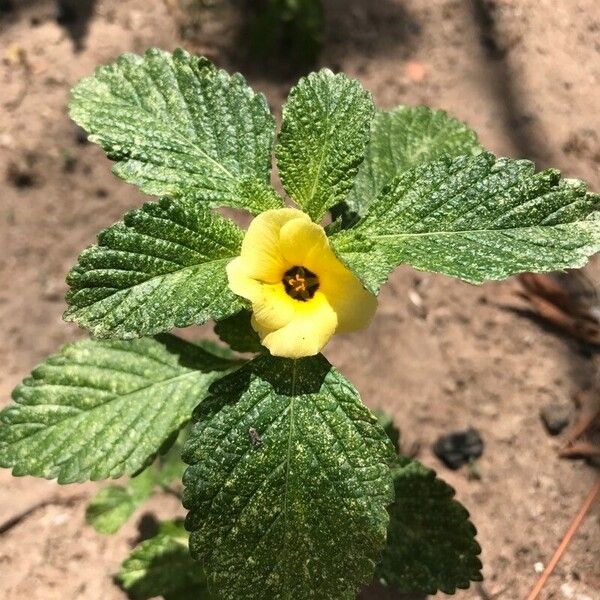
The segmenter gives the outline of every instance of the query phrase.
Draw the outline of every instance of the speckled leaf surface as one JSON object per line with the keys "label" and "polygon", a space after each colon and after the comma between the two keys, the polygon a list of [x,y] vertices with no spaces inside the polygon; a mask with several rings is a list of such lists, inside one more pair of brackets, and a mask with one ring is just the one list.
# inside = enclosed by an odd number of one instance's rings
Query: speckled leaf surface
{"label": "speckled leaf surface", "polygon": [[335,75],[327,68],[302,78],[292,90],[283,109],[282,127],[276,151],[281,180],[286,191],[295,202],[317,222],[328,209],[344,199],[350,189],[364,155],[374,111],[371,95],[361,87],[360,83],[342,74]]}
{"label": "speckled leaf surface", "polygon": [[371,134],[364,162],[360,166],[354,185],[346,201],[351,210],[359,214],[365,214],[371,203],[375,201],[383,187],[404,172],[420,164],[438,159],[444,156],[454,157],[482,152],[475,132],[462,123],[440,110],[433,110],[424,106],[400,106],[390,111],[378,111],[371,125]]}
{"label": "speckled leaf surface", "polygon": [[401,458],[394,472],[395,502],[390,508],[391,518],[389,528],[387,546],[381,562],[377,567],[376,576],[381,582],[402,592],[421,592],[434,595],[438,590],[452,595],[458,589],[467,589],[472,581],[482,581],[481,563],[478,557],[481,549],[475,538],[477,531],[469,519],[469,513],[454,497],[455,492],[448,484],[436,477],[435,472],[416,461]]}
{"label": "speckled leaf surface", "polygon": [[157,535],[144,541],[135,548],[123,563],[119,572],[117,578],[130,597],[135,600],[146,600],[160,596],[167,600],[211,600],[212,596],[208,592],[204,576],[198,564],[191,558],[188,548],[188,534],[180,522],[166,522],[161,524]]}
{"label": "speckled leaf surface", "polygon": [[216,323],[214,329],[219,338],[229,346],[233,350],[240,352],[257,353],[265,350],[261,343],[258,335],[251,325],[251,318],[252,314],[248,309],[244,309],[237,313]]}
{"label": "speckled leaf surface", "polygon": [[166,198],[157,203],[146,203],[143,207],[127,213],[123,220],[101,232],[98,237],[98,244],[83,251],[76,266],[69,273],[67,281],[71,288],[67,295],[68,308],[64,318],[90,330],[97,337],[118,337],[124,339],[149,335],[225,317],[240,310],[242,301],[229,290],[225,268],[228,262],[239,254],[243,233],[233,222],[188,199],[171,200]]}
{"label": "speckled leaf surface", "polygon": [[400,452],[401,442],[400,443],[401,433],[397,427],[391,415],[382,410],[378,409],[373,412],[379,424],[390,440],[396,452]]}
{"label": "speckled leaf surface", "polygon": [[532,162],[501,158],[486,153],[473,157],[443,159],[417,167],[400,176],[384,189],[365,216],[354,228],[332,235],[332,245],[341,258],[374,293],[398,264],[407,263],[421,270],[443,273],[474,283],[505,278],[520,272],[539,272],[584,266],[590,255],[600,250],[600,196],[586,192],[585,183],[561,178],[555,169],[536,173]]}
{"label": "speckled leaf surface", "polygon": [[63,346],[59,354],[52,356],[33,370],[32,375],[14,390],[12,403],[0,413],[0,466],[12,468],[15,476],[29,475],[48,478],[58,478],[59,484],[119,477],[126,474],[134,474],[150,462],[152,458],[190,418],[193,410],[206,396],[209,385],[239,363],[227,357],[220,351],[193,345],[168,335],[130,341],[104,340],[85,340]]}
{"label": "speckled leaf surface", "polygon": [[218,69],[205,58],[192,56],[179,48],[172,54],[157,49],[149,49],[143,57],[125,53],[112,65],[99,67],[93,76],[84,79],[73,89],[70,110],[71,117],[90,134],[90,140],[99,144],[116,163],[113,170],[121,178],[140,187],[147,194],[179,196],[186,194],[205,204],[234,206],[257,212],[282,205],[281,200],[270,187],[270,173],[275,124],[264,96],[253,92],[240,74],[230,75]]}
{"label": "speckled leaf surface", "polygon": [[370,580],[385,539],[388,518],[386,507],[393,498],[390,465],[394,449],[374,417],[362,403],[355,389],[321,355],[294,361],[261,355],[212,387],[204,409],[200,409],[182,458],[191,465],[184,476],[184,504],[190,511],[185,526],[191,531],[190,544],[192,555],[203,561],[209,577],[223,600],[246,598],[254,600],[354,599],[359,585]]}

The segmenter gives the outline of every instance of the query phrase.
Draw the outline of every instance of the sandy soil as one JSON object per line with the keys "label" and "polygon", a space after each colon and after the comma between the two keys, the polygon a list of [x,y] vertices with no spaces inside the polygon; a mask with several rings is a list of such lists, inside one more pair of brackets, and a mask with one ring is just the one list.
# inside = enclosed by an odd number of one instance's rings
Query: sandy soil
{"label": "sandy soil", "polygon": [[[514,280],[477,287],[401,267],[384,290],[377,319],[366,334],[336,338],[327,349],[328,358],[354,382],[370,407],[382,407],[395,414],[406,444],[421,442],[420,458],[450,482],[472,514],[483,549],[485,588],[459,592],[457,598],[522,599],[538,576],[533,565],[547,561],[598,473],[581,462],[559,460],[555,454],[560,441],[547,435],[538,416],[539,408],[550,401],[567,402],[584,386],[597,385],[597,358],[578,344],[507,308],[517,285]],[[10,391],[42,357],[83,332],[62,323],[64,276],[82,248],[93,241],[96,232],[142,201],[140,193],[110,175],[110,164],[99,149],[84,142],[65,114],[69,87],[98,64],[111,61],[122,51],[142,52],[149,44],[171,49],[182,44],[202,52],[229,69],[244,70],[255,87],[265,92],[276,112],[297,74],[285,64],[252,65],[235,33],[238,13],[216,10],[191,24],[181,22],[173,0],[104,0],[85,3],[92,17],[86,27],[76,23],[75,40],[57,21],[53,2],[15,0],[1,2],[0,29],[0,176],[2,183],[0,242],[1,403],[8,402]],[[496,153],[533,159],[540,167],[557,166],[568,176],[586,179],[594,191],[600,191],[600,7],[596,0],[436,0],[327,0],[327,40],[320,62],[361,79],[381,107],[423,103],[448,110],[474,127],[487,147]],[[84,506],[97,485],[65,486],[29,478],[13,479],[7,471],[0,473],[0,524],[42,500],[56,501],[35,511],[0,537],[0,597],[10,600],[124,599],[110,577],[150,520],[138,515],[114,538],[100,537],[83,523]],[[592,600],[600,598],[600,504],[596,505],[548,584],[543,599]],[[471,425],[479,429],[487,446],[479,464],[482,480],[469,480],[466,471],[449,472],[433,456],[429,448],[438,435]],[[141,512],[161,516],[182,513],[173,498],[156,498]],[[408,296],[411,289],[422,297],[425,311],[416,311]],[[596,262],[587,271],[597,284],[600,270]]]}

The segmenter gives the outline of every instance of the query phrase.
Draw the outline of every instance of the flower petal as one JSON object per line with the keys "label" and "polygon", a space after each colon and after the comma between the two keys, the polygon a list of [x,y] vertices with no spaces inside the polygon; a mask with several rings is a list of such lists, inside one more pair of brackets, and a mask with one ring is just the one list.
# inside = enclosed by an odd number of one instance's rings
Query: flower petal
{"label": "flower petal", "polygon": [[254,319],[262,331],[272,331],[285,326],[295,318],[299,304],[303,304],[302,302],[295,300],[287,294],[282,283],[276,284],[264,284],[260,285],[260,291],[253,301],[253,307]]}
{"label": "flower petal", "polygon": [[255,299],[260,298],[261,292],[261,284],[257,281],[249,276],[243,260],[240,256],[227,263],[226,270],[228,279],[228,283],[231,290],[236,294],[253,302]]}
{"label": "flower petal", "polygon": [[[323,294],[317,292],[313,298],[306,302],[296,301],[296,313],[293,319],[285,326],[269,333],[262,337],[262,343],[268,348],[272,355],[290,358],[297,358],[315,355],[325,346],[336,330],[337,322],[337,317],[335,312],[331,307]],[[257,328],[259,335],[263,336],[264,332]]]}
{"label": "flower petal", "polygon": [[345,333],[359,330],[365,328],[369,325],[375,314],[378,304],[377,298],[363,287],[362,283],[340,262],[339,268],[334,271],[330,270],[324,271],[320,279],[320,289],[327,298],[328,302],[336,313],[338,318],[336,333]]}
{"label": "flower petal", "polygon": [[292,266],[303,266],[311,270],[313,270],[306,262],[309,256],[317,256],[322,252],[328,249],[329,244],[323,228],[319,225],[309,220],[297,218],[289,221],[280,229],[280,249],[287,262]]}
{"label": "flower petal", "polygon": [[[227,271],[230,288],[237,294],[251,301],[253,310],[252,325],[259,334],[262,342],[273,355],[294,358],[315,355],[323,348],[335,332],[348,332],[366,327],[374,315],[377,305],[377,298],[367,291],[353,274],[336,256],[322,227],[312,222],[306,214],[294,209],[278,209],[264,212],[253,220],[243,241],[241,255],[228,264]],[[313,297],[305,300],[295,299],[286,292],[282,276],[293,266],[303,267],[317,275],[319,288]]]}
{"label": "flower petal", "polygon": [[281,248],[286,258],[294,264],[304,266],[318,276],[321,290],[338,316],[337,332],[342,333],[359,330],[369,325],[377,308],[377,298],[365,289],[361,282],[353,274],[337,257],[331,248],[323,228],[312,222],[293,220],[284,225],[281,230]]}
{"label": "flower petal", "polygon": [[275,283],[280,282],[284,273],[292,265],[288,265],[280,248],[280,230],[288,221],[300,219],[310,221],[308,215],[296,209],[275,209],[266,211],[257,216],[250,224],[242,244],[241,256],[248,274],[252,278],[269,283]]}

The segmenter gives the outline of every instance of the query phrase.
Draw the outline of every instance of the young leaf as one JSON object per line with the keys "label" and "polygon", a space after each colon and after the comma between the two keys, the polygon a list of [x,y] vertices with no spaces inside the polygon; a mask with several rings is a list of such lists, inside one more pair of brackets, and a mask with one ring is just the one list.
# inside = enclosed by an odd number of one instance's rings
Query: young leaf
{"label": "young leaf", "polygon": [[302,78],[292,90],[283,109],[283,119],[279,142],[276,151],[280,174],[285,190],[300,207],[318,222],[328,209],[344,199],[351,187],[364,154],[369,135],[370,124],[374,114],[374,107],[370,93],[364,90],[359,83],[342,74],[333,75],[327,68]]}
{"label": "young leaf", "polygon": [[187,438],[189,432],[187,427],[180,432],[177,440],[166,454],[159,455],[152,467],[154,472],[155,481],[158,486],[164,489],[168,488],[175,482],[180,484],[186,467],[182,459],[181,455],[183,448],[183,444]]}
{"label": "young leaf", "polygon": [[207,589],[204,576],[200,567],[190,556],[188,548],[188,535],[181,524],[177,522],[161,523],[158,535],[143,542],[134,549],[123,563],[119,572],[117,578],[130,597],[135,600],[146,600],[160,596],[168,600],[208,600],[212,598]]}
{"label": "young leaf", "polygon": [[353,228],[332,235],[332,245],[341,258],[375,294],[397,264],[407,263],[421,270],[443,273],[473,283],[505,278],[516,273],[529,271],[538,272],[583,266],[590,255],[600,250],[600,196],[586,192],[585,183],[561,178],[557,171],[551,169],[535,173],[533,164],[528,161],[501,158],[486,153],[473,157],[443,159],[417,167],[397,178],[381,192],[365,217]]}
{"label": "young leaf", "polygon": [[415,461],[402,458],[393,472],[396,499],[390,509],[391,520],[389,526],[387,545],[382,559],[376,570],[376,576],[381,582],[404,592],[422,592],[433,595],[439,590],[452,595],[458,588],[467,589],[472,581],[482,581],[481,564],[478,556],[482,550],[475,539],[476,529],[470,521],[468,512],[454,497],[454,490],[443,481],[437,478],[434,471]]}
{"label": "young leaf", "polygon": [[149,49],[143,57],[124,53],[115,64],[98,68],[94,76],[83,79],[73,90],[70,111],[72,119],[90,133],[90,140],[101,145],[111,159],[117,161],[113,170],[121,178],[140,187],[147,194],[177,196],[187,195],[210,206],[226,205],[247,209],[255,213],[282,206],[282,201],[269,185],[274,131],[274,120],[263,95],[254,93],[240,74],[230,75],[218,69],[208,59],[192,56],[180,48],[171,54],[158,49]]}
{"label": "young leaf", "polygon": [[354,600],[358,585],[370,579],[384,541],[388,518],[385,508],[391,500],[390,459],[394,458],[391,444],[351,385],[321,355],[298,360],[281,359],[264,354],[213,386],[205,410],[199,410],[182,458],[191,465],[184,475],[184,506],[190,510],[185,526],[191,531],[190,546],[193,557],[203,560],[207,573],[224,600],[244,598],[267,600],[330,598]]}
{"label": "young leaf", "polygon": [[134,474],[147,465],[189,418],[193,409],[205,398],[209,386],[227,370],[238,365],[237,361],[226,359],[211,351],[167,335],[133,341],[85,340],[64,346],[58,354],[50,357],[13,391],[14,402],[0,413],[0,467],[12,467],[14,476],[31,475],[50,479],[58,478],[59,484],[119,477],[126,474]]}
{"label": "young leaf", "polygon": [[180,441],[185,430],[182,430],[177,441],[166,454],[159,456],[152,465],[134,477],[125,485],[110,485],[100,490],[92,499],[86,510],[86,521],[100,533],[111,534],[117,532],[141,505],[147,501],[158,488],[167,489],[175,479],[181,481],[185,466],[181,459],[181,452],[182,446]]}
{"label": "young leaf", "polygon": [[92,499],[86,509],[86,521],[98,532],[104,534],[115,534],[133,514],[152,494],[156,484],[156,472],[150,467],[137,476],[131,479],[126,486],[110,485],[100,490]]}
{"label": "young leaf", "polygon": [[451,117],[441,110],[433,110],[424,106],[413,107],[407,106],[400,106],[390,111],[379,111],[372,122],[371,135],[364,162],[360,166],[354,185],[346,201],[351,210],[361,215],[366,213],[370,204],[374,202],[385,185],[404,172],[420,164],[435,160],[444,156],[453,157],[481,152],[476,133],[461,122]]}
{"label": "young leaf", "polygon": [[223,342],[229,345],[230,348],[238,352],[247,352],[256,353],[264,350],[259,337],[251,325],[251,311],[244,309],[237,313],[216,323],[214,328],[215,332]]}
{"label": "young leaf", "polygon": [[70,272],[67,279],[71,289],[67,295],[68,308],[64,318],[90,330],[95,337],[118,337],[124,339],[149,335],[225,317],[240,310],[242,301],[229,290],[225,268],[228,262],[239,254],[243,233],[233,222],[188,199],[171,200],[166,198],[157,203],[149,203],[126,214],[123,220],[101,232],[98,237],[98,245],[87,248],[79,257],[79,263]]}

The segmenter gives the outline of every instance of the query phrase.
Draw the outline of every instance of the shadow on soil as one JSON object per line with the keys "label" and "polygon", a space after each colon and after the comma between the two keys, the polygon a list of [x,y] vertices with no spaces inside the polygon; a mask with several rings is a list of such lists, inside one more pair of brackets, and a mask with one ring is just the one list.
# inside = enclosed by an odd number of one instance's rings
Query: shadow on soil
{"label": "shadow on soil", "polygon": [[356,600],[427,600],[429,596],[421,594],[404,594],[384,588],[377,584],[374,584],[362,590]]}
{"label": "shadow on soil", "polygon": [[93,18],[97,0],[0,0],[0,22],[5,26],[9,26],[21,18],[28,18],[32,27],[36,27],[49,20],[54,20],[63,27],[71,39],[76,52],[83,50],[90,22]]}
{"label": "shadow on soil", "polygon": [[[220,0],[209,6],[186,3],[180,0],[179,4],[185,9],[173,12],[176,17],[184,45],[193,51],[195,45],[201,49],[208,31],[216,29],[221,30],[219,60],[227,59],[229,69],[239,71],[250,77],[266,78],[275,83],[289,83],[316,68],[320,62],[321,53],[317,52],[312,60],[304,60],[310,53],[299,53],[298,49],[304,42],[280,32],[267,42],[258,53],[252,51],[253,38],[252,25],[260,5],[252,0]],[[350,53],[362,56],[366,61],[375,60],[380,56],[392,54],[403,58],[411,54],[421,34],[422,26],[415,17],[397,0],[378,0],[372,3],[361,0],[324,0],[323,27],[320,37],[320,45],[335,54],[336,47],[340,47],[346,55]],[[289,24],[282,31],[295,31]],[[233,23],[232,27],[225,29],[224,23]],[[339,67],[335,64],[328,64],[335,69]]]}
{"label": "shadow on soil", "polygon": [[528,109],[520,99],[522,95],[516,84],[514,75],[506,58],[506,49],[502,48],[498,41],[494,13],[495,4],[489,0],[470,0],[471,7],[474,21],[479,31],[480,41],[487,55],[490,75],[489,82],[497,99],[497,105],[500,107],[505,129],[509,135],[517,152],[516,158],[526,158],[534,161],[541,168],[546,168],[545,159],[542,149],[544,144],[529,127],[533,118]]}
{"label": "shadow on soil", "polygon": [[[539,137],[531,126],[534,118],[529,108],[521,101],[522,95],[506,56],[506,51],[499,43],[494,14],[495,6],[494,0],[470,0],[473,19],[479,31],[481,43],[487,54],[490,73],[489,84],[493,89],[502,115],[504,127],[510,137],[517,152],[517,158],[526,158],[535,162],[538,169],[561,166],[548,164],[548,158],[544,151],[545,141]],[[557,330],[540,318],[526,311],[518,313],[535,321],[540,327],[564,338],[565,342],[565,359],[568,363],[572,379],[579,389],[591,389],[600,390],[600,379],[599,373],[600,355],[597,348],[569,339],[564,333]],[[576,287],[586,271],[585,269],[569,271],[563,275],[563,283],[567,289]]]}

